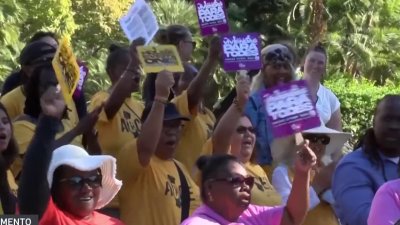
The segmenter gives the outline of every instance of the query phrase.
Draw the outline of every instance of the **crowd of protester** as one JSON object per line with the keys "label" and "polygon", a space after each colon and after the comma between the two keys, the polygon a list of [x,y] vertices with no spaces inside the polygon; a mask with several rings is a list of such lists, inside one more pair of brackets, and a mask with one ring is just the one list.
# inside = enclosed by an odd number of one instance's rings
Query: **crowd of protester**
{"label": "crowd of protester", "polygon": [[[243,71],[237,73],[234,97],[225,111],[216,117],[213,111],[205,106],[206,84],[220,64],[222,53],[220,39],[214,36],[210,41],[208,53],[199,70],[190,62],[196,46],[189,29],[181,25],[172,25],[159,31],[154,40],[157,44],[175,44],[184,66],[184,73],[163,72],[143,75],[136,47],[145,44],[142,38],[134,40],[128,48],[117,45],[110,46],[105,70],[111,82],[111,87],[96,93],[87,100],[84,95],[74,95],[72,101],[66,101],[63,97],[51,62],[58,48],[58,37],[52,32],[39,32],[33,35],[19,55],[20,69],[8,76],[3,85],[0,101],[0,214],[37,214],[41,225],[69,224],[186,225],[238,224],[255,225],[267,224],[296,225],[393,225],[400,222],[400,95],[387,95],[376,104],[372,126],[359,141],[351,153],[344,155],[342,149],[352,135],[342,131],[340,101],[333,92],[322,84],[327,70],[328,55],[321,43],[311,46],[300,64],[294,47],[284,42],[271,44],[261,50],[262,68],[254,77]],[[283,139],[274,138],[261,95],[263,90],[299,79],[306,79],[322,125],[299,134],[304,140],[298,143],[295,136]],[[141,92],[142,100],[134,99],[131,94]]]}

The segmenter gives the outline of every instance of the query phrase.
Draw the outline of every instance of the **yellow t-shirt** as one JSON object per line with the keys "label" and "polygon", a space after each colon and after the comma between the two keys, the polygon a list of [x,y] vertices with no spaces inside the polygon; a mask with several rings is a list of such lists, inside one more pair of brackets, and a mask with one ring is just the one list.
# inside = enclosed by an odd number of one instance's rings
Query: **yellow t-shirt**
{"label": "yellow t-shirt", "polygon": [[184,116],[189,117],[191,121],[185,122],[180,141],[176,149],[175,158],[186,166],[192,174],[195,168],[195,163],[197,159],[201,156],[202,148],[203,144],[210,138],[213,130],[216,119],[212,112],[206,108],[204,113],[194,111],[193,113],[189,111],[187,90],[182,93],[182,94],[173,99],[174,104],[176,105],[179,112]]}
{"label": "yellow t-shirt", "polygon": [[[18,178],[20,173],[22,169],[23,162],[23,158],[30,143],[34,135],[36,127],[36,124],[26,120],[17,120],[13,122],[13,133],[19,149],[19,156],[17,156],[14,162],[11,166],[11,170],[15,178]],[[56,138],[60,138],[74,127],[70,127],[71,121],[64,119],[62,122],[64,126],[64,129],[56,135]],[[82,135],[75,137],[71,143],[71,144],[83,147],[82,146]]]}
{"label": "yellow t-shirt", "polygon": [[[319,204],[311,210],[307,212],[307,214],[305,220],[302,224],[305,225],[340,225],[335,213],[331,205],[321,200]],[[292,170],[288,170],[289,174],[289,178],[292,183],[293,181],[294,174]]]}
{"label": "yellow t-shirt", "polygon": [[[274,206],[281,205],[282,200],[278,192],[274,188],[270,182],[265,172],[262,167],[256,164],[249,162],[245,164],[245,168],[248,174],[255,177],[255,183],[251,191],[251,204],[259,205],[264,206]],[[203,145],[202,155],[212,155],[213,147],[212,143],[212,139],[210,139]],[[197,180],[197,184],[199,180],[200,182],[200,179]]]}
{"label": "yellow t-shirt", "polygon": [[[19,119],[17,117],[24,114],[24,110],[26,97],[25,96],[23,92],[23,88],[24,87],[20,86],[11,91],[5,95],[1,97],[0,101],[5,107],[9,115],[11,120]],[[70,101],[66,103],[67,105],[68,111],[68,120],[66,119],[63,120],[63,123],[66,127],[71,128],[75,127],[78,123],[79,119],[75,104],[73,101]]]}
{"label": "yellow t-shirt", "polygon": [[22,86],[19,86],[11,91],[5,95],[1,97],[0,102],[4,105],[11,120],[13,120],[17,117],[22,114],[25,106],[25,95],[24,95]]}
{"label": "yellow t-shirt", "polygon": [[[99,119],[96,125],[96,128],[98,132],[98,140],[102,150],[103,154],[108,154],[116,157],[118,153],[128,142],[133,140],[137,138],[140,132],[141,126],[141,117],[144,107],[142,103],[131,98],[127,98],[119,110],[111,120],[108,120],[107,116],[104,109],[99,116]],[[104,91],[100,91],[94,95],[88,108],[90,112],[91,111],[98,106],[106,102],[110,95],[109,93]]]}
{"label": "yellow t-shirt", "polygon": [[[180,224],[181,217],[180,198],[180,181],[178,171],[173,161],[162,160],[155,156],[151,158],[150,164],[146,167],[141,167],[138,157],[136,140],[129,143],[121,150],[117,159],[118,172],[118,176],[123,182],[123,186],[119,193],[120,210],[121,214],[121,220],[128,225],[175,225]],[[200,199],[199,190],[197,186],[191,178],[185,167],[180,162],[174,161],[179,165],[185,176],[189,187],[190,197],[190,215],[200,204]]]}
{"label": "yellow t-shirt", "polygon": [[[124,102],[119,110],[111,120],[108,120],[107,116],[104,110],[100,113],[96,128],[98,132],[98,140],[103,154],[111,155],[117,157],[119,151],[128,143],[138,137],[141,127],[141,116],[145,106],[142,103],[131,98],[127,98]],[[98,106],[106,102],[110,95],[108,92],[100,91],[94,95],[88,108],[89,111],[92,111]],[[108,205],[107,207],[115,208],[119,207],[118,197],[116,196]]]}

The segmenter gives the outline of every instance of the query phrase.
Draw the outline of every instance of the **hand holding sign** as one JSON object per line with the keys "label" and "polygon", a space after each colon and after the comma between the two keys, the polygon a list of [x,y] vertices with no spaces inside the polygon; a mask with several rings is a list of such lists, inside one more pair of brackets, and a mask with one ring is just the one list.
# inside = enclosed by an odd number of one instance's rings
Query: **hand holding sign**
{"label": "hand holding sign", "polygon": [[297,171],[305,172],[309,172],[316,164],[317,158],[315,154],[309,146],[309,143],[307,139],[306,141],[301,143],[302,144],[297,145],[297,147],[299,150],[297,152],[297,156],[295,164],[295,167]]}
{"label": "hand holding sign", "polygon": [[250,81],[249,77],[245,76],[239,76],[238,79],[236,86],[237,99],[239,106],[239,107],[244,108],[248,100],[250,91]]}
{"label": "hand holding sign", "polygon": [[165,71],[162,71],[158,74],[155,82],[156,90],[156,95],[155,99],[162,99],[163,101],[167,101],[172,87],[175,83],[174,77],[172,73],[168,71],[164,70]]}
{"label": "hand holding sign", "polygon": [[214,36],[210,41],[208,53],[208,57],[210,60],[214,60],[218,61],[221,58],[222,54],[221,40],[220,37],[216,36]]}
{"label": "hand holding sign", "polygon": [[140,59],[139,59],[137,47],[139,46],[143,46],[145,43],[145,42],[144,38],[140,37],[132,41],[132,42],[130,45],[129,49],[131,60],[130,58],[130,63],[128,66],[127,70],[134,71],[138,71],[139,73],[140,63]]}
{"label": "hand holding sign", "polygon": [[132,58],[133,59],[138,59],[138,54],[137,47],[139,46],[143,46],[145,43],[145,39],[141,37],[138,38],[132,41],[132,43],[130,45],[129,49],[130,55]]}

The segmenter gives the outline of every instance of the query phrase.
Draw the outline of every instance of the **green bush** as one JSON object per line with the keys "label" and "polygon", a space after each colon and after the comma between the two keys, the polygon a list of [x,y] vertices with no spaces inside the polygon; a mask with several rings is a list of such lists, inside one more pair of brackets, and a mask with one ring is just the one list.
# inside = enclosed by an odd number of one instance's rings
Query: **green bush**
{"label": "green bush", "polygon": [[325,80],[324,85],[331,89],[339,99],[341,103],[341,108],[343,128],[346,131],[351,133],[353,137],[350,144],[354,144],[362,134],[364,134],[365,130],[372,126],[372,122],[373,112],[377,102],[379,100],[384,96],[388,94],[396,94],[400,93],[400,88],[391,84],[388,84],[384,86],[377,86],[372,82],[364,78],[356,79],[350,76],[336,74],[330,76]]}

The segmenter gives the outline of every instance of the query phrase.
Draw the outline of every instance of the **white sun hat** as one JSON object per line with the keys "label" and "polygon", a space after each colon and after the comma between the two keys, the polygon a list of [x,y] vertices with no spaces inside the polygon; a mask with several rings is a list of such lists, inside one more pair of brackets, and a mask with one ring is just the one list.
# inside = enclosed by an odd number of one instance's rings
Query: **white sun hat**
{"label": "white sun hat", "polygon": [[95,209],[99,209],[105,206],[113,199],[120,189],[122,185],[122,181],[115,179],[116,173],[116,160],[114,157],[106,155],[90,155],[82,148],[77,146],[71,145],[65,145],[58,148],[53,151],[52,157],[48,171],[47,175],[47,179],[49,184],[50,190],[53,182],[53,177],[55,170],[59,167],[63,165],[69,166],[80,171],[90,171],[95,170],[100,168],[102,176],[102,186],[100,192],[99,199],[95,208]]}
{"label": "white sun hat", "polygon": [[[351,137],[351,133],[342,132],[328,128],[323,125],[322,126],[303,131],[302,134],[322,134],[326,135],[330,138],[330,142],[326,147],[324,157],[323,155],[322,162],[326,165],[332,161],[331,156],[337,151],[341,150],[344,145]],[[279,163],[290,163],[293,158],[293,151],[296,151],[295,139],[293,135],[287,137],[275,139],[271,145],[271,152],[274,162]]]}

